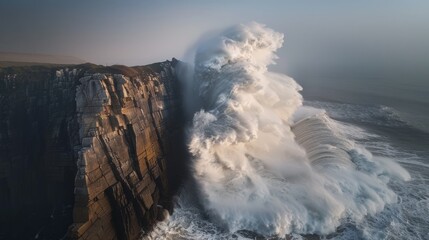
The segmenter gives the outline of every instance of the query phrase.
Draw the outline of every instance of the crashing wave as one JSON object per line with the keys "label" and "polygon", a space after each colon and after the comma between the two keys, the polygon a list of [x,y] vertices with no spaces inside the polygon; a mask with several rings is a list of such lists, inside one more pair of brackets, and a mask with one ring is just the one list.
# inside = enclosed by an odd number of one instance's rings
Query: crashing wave
{"label": "crashing wave", "polygon": [[398,166],[392,168],[397,174],[381,170],[382,166],[375,161],[369,152],[350,141],[336,131],[336,125],[323,111],[302,107],[301,87],[290,77],[268,71],[267,66],[274,63],[276,58],[275,51],[283,45],[283,35],[257,23],[231,28],[218,37],[200,47],[195,58],[195,83],[198,87],[200,96],[203,102],[203,108],[194,115],[189,148],[193,156],[193,165],[194,175],[200,195],[200,200],[213,221],[233,232],[244,229],[267,235],[283,235],[288,233],[325,234],[335,231],[343,219],[359,221],[368,214],[374,214],[384,208],[385,204],[396,201],[396,194],[386,185],[390,176],[408,177]]}

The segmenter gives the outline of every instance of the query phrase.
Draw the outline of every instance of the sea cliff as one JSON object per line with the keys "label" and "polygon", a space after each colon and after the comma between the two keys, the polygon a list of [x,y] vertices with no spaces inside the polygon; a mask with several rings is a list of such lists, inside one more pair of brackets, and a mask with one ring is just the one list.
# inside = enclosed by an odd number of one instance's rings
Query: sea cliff
{"label": "sea cliff", "polygon": [[63,237],[74,239],[136,239],[146,231],[171,208],[172,189],[169,182],[174,181],[177,186],[178,169],[168,169],[168,165],[177,166],[184,146],[180,106],[179,84],[176,72],[178,61],[174,60],[143,66],[134,67],[116,66],[106,67],[89,64],[60,66],[56,65],[0,68],[0,189],[1,219],[0,238],[17,239],[25,238],[56,239]]}

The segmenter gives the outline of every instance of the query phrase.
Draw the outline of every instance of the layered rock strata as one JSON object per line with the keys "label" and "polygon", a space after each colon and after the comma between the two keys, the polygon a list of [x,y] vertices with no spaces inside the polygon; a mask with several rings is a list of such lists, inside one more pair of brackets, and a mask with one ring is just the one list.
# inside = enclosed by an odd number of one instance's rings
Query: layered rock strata
{"label": "layered rock strata", "polygon": [[[169,205],[170,191],[167,176],[168,161],[174,161],[176,154],[171,146],[175,139],[180,141],[181,133],[178,86],[175,70],[177,61],[173,60],[147,66],[130,68],[122,66],[104,67],[89,65],[70,66],[66,68],[56,67],[9,68],[0,70],[1,83],[0,88],[0,143],[0,181],[2,221],[6,227],[12,218],[14,224],[28,229],[28,234],[11,233],[11,229],[0,229],[10,238],[31,237],[54,239],[60,236],[68,229],[67,238],[80,239],[136,239],[154,223]],[[28,218],[33,211],[34,218]]]}

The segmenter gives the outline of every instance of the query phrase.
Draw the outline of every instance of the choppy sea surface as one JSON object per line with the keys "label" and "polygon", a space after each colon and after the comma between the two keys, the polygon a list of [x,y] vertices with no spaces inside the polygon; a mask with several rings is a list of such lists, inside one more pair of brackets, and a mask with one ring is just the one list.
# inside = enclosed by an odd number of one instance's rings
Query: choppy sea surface
{"label": "choppy sea surface", "polygon": [[392,90],[387,96],[385,90],[367,91],[371,88],[370,82],[360,89],[346,84],[339,91],[339,85],[326,82],[325,90],[302,84],[304,91],[295,80],[283,74],[272,72],[267,67],[276,60],[275,51],[283,45],[283,34],[257,23],[235,26],[202,45],[196,53],[194,71],[188,85],[196,91],[189,93],[189,102],[198,102],[202,105],[193,110],[192,124],[189,130],[189,144],[191,175],[190,180],[183,186],[175,201],[174,213],[158,224],[143,239],[389,239],[429,239],[429,133],[426,126],[428,99],[422,94],[413,94],[414,90],[400,93],[400,102]]}
{"label": "choppy sea surface", "polygon": [[194,197],[192,183],[190,183],[182,190],[182,194],[176,199],[176,207],[173,214],[166,220],[158,224],[150,235],[143,237],[147,239],[399,239],[429,239],[429,134],[410,125],[400,117],[401,113],[390,107],[379,105],[363,105],[337,102],[317,101],[305,101],[305,105],[325,109],[328,115],[343,126],[342,131],[351,139],[363,146],[375,156],[385,157],[396,161],[410,173],[411,177],[410,181],[392,180],[388,184],[398,196],[398,201],[385,207],[383,211],[373,216],[368,216],[361,222],[357,223],[344,220],[335,233],[324,235],[310,235],[290,234],[282,238],[277,236],[269,237],[246,231],[241,231],[230,233],[213,224]]}

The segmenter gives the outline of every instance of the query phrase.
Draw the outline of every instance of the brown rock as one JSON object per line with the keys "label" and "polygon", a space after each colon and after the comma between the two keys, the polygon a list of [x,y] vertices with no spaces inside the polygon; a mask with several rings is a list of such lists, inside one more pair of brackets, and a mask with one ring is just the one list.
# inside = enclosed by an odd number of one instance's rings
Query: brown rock
{"label": "brown rock", "polygon": [[[20,238],[31,238],[41,229],[40,235],[50,238],[61,238],[68,227],[68,237],[82,239],[137,239],[141,229],[148,229],[156,219],[157,206],[168,202],[169,196],[165,166],[160,166],[170,154],[167,140],[181,125],[171,123],[179,113],[178,105],[173,106],[172,102],[178,102],[177,81],[172,70],[177,62],[173,60],[144,67],[129,68],[122,66],[103,67],[89,64],[67,68],[59,66],[0,69],[0,206],[0,224],[14,224],[25,230]],[[52,215],[52,209],[59,213],[64,209],[69,209],[66,218],[74,220],[57,221],[53,224],[41,221]],[[34,213],[31,218],[26,215],[30,212]],[[63,224],[57,227],[56,222]]]}

